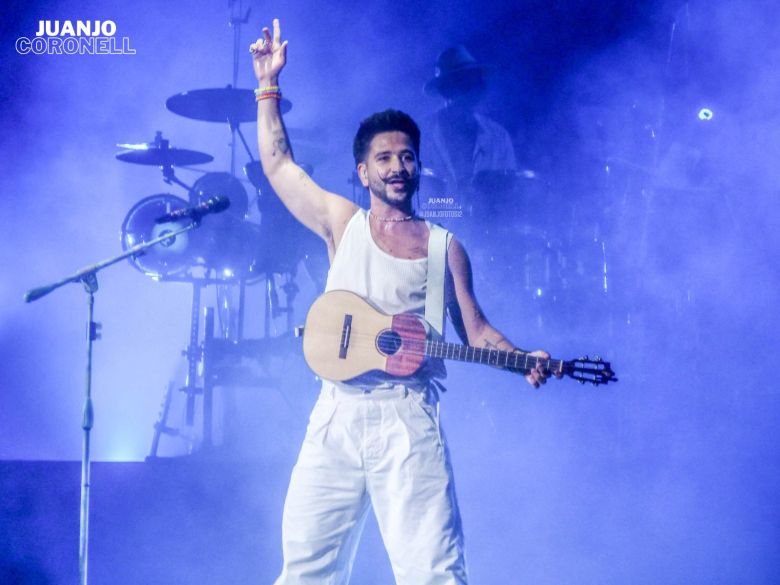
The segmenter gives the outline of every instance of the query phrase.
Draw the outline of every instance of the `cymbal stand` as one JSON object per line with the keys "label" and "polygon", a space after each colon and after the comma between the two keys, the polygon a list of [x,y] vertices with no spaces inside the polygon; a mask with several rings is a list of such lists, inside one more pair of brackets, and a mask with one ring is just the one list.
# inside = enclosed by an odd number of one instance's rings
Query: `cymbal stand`
{"label": "cymbal stand", "polygon": [[295,326],[293,314],[294,313],[293,302],[300,289],[289,274],[288,279],[281,287],[285,295],[285,306],[280,306],[274,278],[274,273],[266,273],[266,296],[264,320],[264,338],[270,338],[270,321],[283,313],[286,315],[286,333],[292,332]]}
{"label": "cymbal stand", "polygon": [[[182,187],[189,192],[192,188],[179,180],[175,175],[172,165],[168,164],[160,167],[164,178],[164,182],[168,184],[174,183]],[[169,140],[163,138],[162,131],[155,131],[155,137],[153,143],[154,147],[163,150],[169,150]]]}
{"label": "cymbal stand", "polygon": [[[229,24],[233,29],[233,60],[232,87],[236,87],[238,83],[241,35],[241,25],[247,23],[252,9],[248,8],[245,14],[241,17],[242,7],[242,0],[229,0],[230,16]],[[249,147],[243,135],[240,131],[238,122],[228,119],[231,132],[231,140],[230,144],[231,152],[231,160],[230,173],[235,177],[235,159],[236,133],[240,136],[241,140],[250,156],[250,160],[253,160]]]}
{"label": "cymbal stand", "polygon": [[192,426],[194,422],[195,396],[202,393],[202,388],[197,387],[197,379],[198,375],[197,368],[198,362],[202,359],[203,353],[201,348],[198,343],[199,324],[199,320],[201,297],[201,283],[196,280],[192,282],[193,290],[191,309],[191,321],[189,345],[182,353],[187,359],[188,365],[185,387],[179,389],[186,394],[185,420],[187,426]]}
{"label": "cymbal stand", "polygon": [[189,193],[192,189],[192,187],[183,182],[176,177],[172,165],[167,165],[160,167],[163,175],[163,181],[167,184],[176,184],[180,186],[185,189]]}
{"label": "cymbal stand", "polygon": [[180,436],[179,430],[167,425],[168,416],[175,388],[175,384],[172,380],[168,385],[165,394],[158,419],[154,426],[154,431],[151,448],[147,460],[154,460],[157,456],[158,448],[161,435],[164,434],[175,436]]}
{"label": "cymbal stand", "polygon": [[[236,87],[238,83],[239,70],[241,51],[241,27],[248,22],[251,12],[250,6],[242,16],[243,8],[243,0],[229,0],[228,4],[230,11],[229,25],[233,30],[233,54],[232,87]],[[239,121],[231,117],[227,117],[231,135],[230,146],[230,175],[236,178],[236,134],[239,137],[250,160],[255,161],[251,150],[241,130]],[[238,310],[237,337],[239,341],[243,338],[244,315],[245,309],[246,279],[242,277],[239,281],[239,293]],[[223,334],[225,330],[223,326]]]}
{"label": "cymbal stand", "polygon": [[299,288],[291,276],[288,276],[288,280],[282,287],[283,292],[284,290],[286,301],[286,306],[281,309],[286,315],[287,333],[291,333],[296,325],[294,322],[293,309],[293,302],[299,291]]}

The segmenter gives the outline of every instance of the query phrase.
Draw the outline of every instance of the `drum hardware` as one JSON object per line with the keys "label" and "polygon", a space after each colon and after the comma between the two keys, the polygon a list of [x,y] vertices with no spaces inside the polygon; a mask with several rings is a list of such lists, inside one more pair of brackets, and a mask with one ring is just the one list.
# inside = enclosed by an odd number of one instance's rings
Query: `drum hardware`
{"label": "drum hardware", "polygon": [[194,438],[191,433],[175,427],[170,426],[168,422],[171,406],[176,389],[176,384],[171,380],[167,386],[163,400],[161,404],[157,420],[154,424],[154,432],[149,454],[145,460],[148,461],[156,459],[158,454],[160,438],[164,435],[179,438],[186,443],[188,453],[192,452],[195,442]]}
{"label": "drum hardware", "polygon": [[[230,174],[235,176],[235,159],[236,135],[240,139],[250,159],[254,160],[250,148],[240,128],[240,122],[254,122],[257,118],[257,108],[253,90],[236,88],[237,74],[235,71],[233,85],[228,85],[224,88],[215,88],[192,90],[183,92],[170,97],[166,101],[166,108],[173,113],[195,120],[228,124],[231,134],[231,140],[230,144],[231,156]],[[281,110],[284,114],[291,109],[292,105],[290,101],[282,98],[280,105]]]}
{"label": "drum hardware", "polygon": [[269,273],[266,279],[266,289],[267,301],[265,305],[264,332],[265,338],[270,338],[270,325],[272,318],[276,318],[282,314],[286,314],[286,329],[288,333],[294,329],[294,318],[293,303],[296,296],[300,289],[292,278],[288,277],[287,281],[281,287],[285,295],[285,306],[280,306],[274,280],[274,275]]}
{"label": "drum hardware", "polygon": [[[222,88],[215,88],[191,90],[180,93],[170,97],[166,101],[166,108],[175,114],[195,120],[218,123],[239,124],[243,122],[256,122],[257,116],[257,107],[253,90],[236,88],[232,84]],[[293,107],[289,99],[282,99],[280,104],[282,113],[287,113]]]}
{"label": "drum hardware", "polygon": [[[165,167],[176,166],[184,166],[211,162],[213,157],[205,153],[192,150],[169,147],[167,140],[160,140],[159,144],[149,143],[140,145],[118,144],[117,146],[127,149],[115,155],[118,160],[135,164]],[[157,132],[157,139],[161,136],[161,132]]]}
{"label": "drum hardware", "polygon": [[195,399],[196,395],[203,393],[203,389],[197,386],[198,373],[197,366],[200,361],[203,357],[203,349],[198,345],[199,325],[199,317],[201,301],[201,293],[202,285],[197,282],[193,282],[191,309],[190,330],[189,343],[186,350],[182,351],[182,355],[186,357],[188,366],[185,382],[185,386],[179,390],[186,393],[185,422],[187,426],[192,426],[194,422],[194,413]]}
{"label": "drum hardware", "polygon": [[[200,164],[214,160],[211,156],[195,151],[172,148],[159,131],[152,143],[118,145],[126,150],[117,155],[117,160],[161,167],[165,183],[178,185],[187,191],[187,200],[165,193],[144,198],[131,209],[122,225],[122,244],[125,249],[137,241],[143,241],[176,227],[176,221],[154,225],[153,218],[217,196],[230,199],[230,211],[205,224],[201,232],[186,239],[173,239],[164,251],[132,258],[133,267],[160,282],[190,282],[193,288],[189,346],[183,353],[188,361],[187,381],[181,390],[187,394],[186,413],[187,426],[193,426],[195,399],[202,395],[203,431],[201,444],[206,448],[212,446],[213,389],[217,381],[209,374],[213,361],[212,353],[225,343],[243,343],[246,284],[264,278],[265,337],[270,338],[271,320],[281,315],[287,315],[287,328],[293,328],[293,304],[298,288],[293,279],[298,263],[307,256],[307,247],[313,238],[286,210],[271,189],[240,128],[241,122],[256,122],[257,107],[253,90],[237,88],[240,50],[240,29],[247,21],[249,11],[242,15],[241,3],[233,0],[229,4],[234,39],[232,83],[225,87],[190,90],[168,97],[165,108],[174,113],[193,120],[228,124],[231,133],[229,173],[206,172],[190,186],[176,178],[173,167]],[[324,155],[324,149],[314,143],[312,134],[290,128],[290,142],[306,151],[305,160],[315,160]],[[202,286],[216,285],[218,308],[206,308],[204,340],[198,345],[198,328]],[[240,141],[250,161],[244,169],[246,179],[256,189],[257,197],[251,203],[241,180],[236,175],[236,148]],[[261,225],[247,221],[249,206],[256,203],[261,215]],[[280,306],[276,286],[276,274],[287,278],[280,286],[286,298],[286,306]],[[154,442],[155,453],[160,433],[170,431],[163,420]],[[287,99],[281,99],[281,112],[288,112],[293,104]],[[199,364],[203,367],[202,388],[197,385]],[[221,335],[215,335],[214,328],[218,317]],[[302,165],[310,175],[313,171],[310,165]]]}
{"label": "drum hardware", "polygon": [[213,156],[197,151],[170,147],[170,141],[163,138],[161,131],[156,131],[154,141],[147,143],[118,143],[117,147],[125,149],[115,155],[116,159],[125,162],[150,166],[158,166],[162,172],[164,182],[168,184],[177,184],[189,192],[192,188],[175,177],[174,166],[185,167],[189,165],[203,164],[213,161]]}
{"label": "drum hardware", "polygon": [[231,201],[227,213],[220,215],[218,219],[232,218],[242,220],[246,217],[248,209],[248,197],[246,191],[241,183],[235,176],[225,172],[213,172],[205,174],[196,180],[189,192],[190,205],[197,205],[213,197],[225,197]]}
{"label": "drum hardware", "polygon": [[[170,212],[188,207],[187,201],[170,194],[163,193],[146,197],[133,206],[122,223],[120,237],[123,250],[127,251],[141,243],[156,239],[187,223],[187,221],[156,223],[156,219]],[[156,280],[163,280],[170,276],[182,277],[198,258],[197,244],[190,234],[183,234],[164,241],[162,245],[148,251],[142,255],[131,255],[128,260],[136,269]]]}

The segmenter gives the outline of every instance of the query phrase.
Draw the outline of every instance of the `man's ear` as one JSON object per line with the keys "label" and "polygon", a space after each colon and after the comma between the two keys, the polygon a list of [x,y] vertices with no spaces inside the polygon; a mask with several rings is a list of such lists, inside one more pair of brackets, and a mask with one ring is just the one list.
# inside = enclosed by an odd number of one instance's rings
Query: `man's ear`
{"label": "man's ear", "polygon": [[359,163],[357,167],[357,171],[359,179],[364,187],[368,187],[367,168],[365,163]]}

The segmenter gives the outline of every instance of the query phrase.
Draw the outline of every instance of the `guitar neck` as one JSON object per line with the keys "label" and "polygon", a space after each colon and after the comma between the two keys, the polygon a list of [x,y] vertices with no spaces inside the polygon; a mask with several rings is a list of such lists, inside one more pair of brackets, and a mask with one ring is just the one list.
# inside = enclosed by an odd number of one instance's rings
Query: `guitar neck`
{"label": "guitar neck", "polygon": [[481,348],[442,341],[427,340],[425,346],[425,354],[430,357],[448,359],[465,362],[482,364],[514,371],[525,372],[529,371],[541,363],[548,373],[563,372],[564,362],[560,360],[542,358],[521,352],[513,352],[488,348]]}

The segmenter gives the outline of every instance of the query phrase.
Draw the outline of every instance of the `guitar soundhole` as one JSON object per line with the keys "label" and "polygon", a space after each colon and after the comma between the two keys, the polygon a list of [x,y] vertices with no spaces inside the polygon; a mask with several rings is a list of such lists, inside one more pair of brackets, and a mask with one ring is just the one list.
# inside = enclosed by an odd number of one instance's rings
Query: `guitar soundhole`
{"label": "guitar soundhole", "polygon": [[393,355],[401,349],[402,339],[400,335],[394,331],[390,330],[381,332],[377,339],[377,346],[380,352],[386,355]]}

